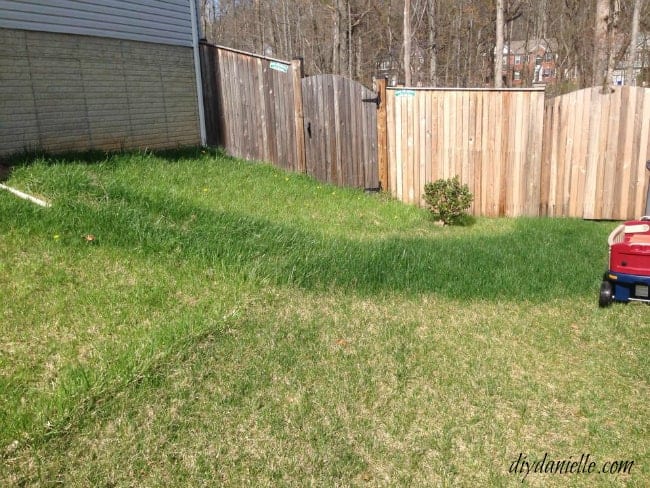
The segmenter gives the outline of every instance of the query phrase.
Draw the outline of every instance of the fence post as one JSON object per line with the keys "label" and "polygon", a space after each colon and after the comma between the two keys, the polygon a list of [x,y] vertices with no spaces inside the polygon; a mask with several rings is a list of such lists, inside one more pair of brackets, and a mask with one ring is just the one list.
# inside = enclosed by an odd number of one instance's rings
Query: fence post
{"label": "fence post", "polygon": [[378,170],[381,189],[385,191],[389,191],[388,165],[387,123],[386,94],[387,80],[384,78],[375,78],[375,83],[379,101],[377,115],[377,132]]}
{"label": "fence post", "polygon": [[304,129],[304,118],[302,92],[303,62],[302,58],[295,58],[291,61],[292,71],[294,105],[294,115],[295,135],[297,172],[307,173],[306,160],[306,155]]}
{"label": "fence post", "polygon": [[215,140],[216,128],[216,124],[214,120],[215,114],[214,106],[215,100],[215,95],[214,90],[216,86],[216,80],[214,56],[214,49],[202,39],[199,44],[199,49],[201,65],[201,75],[203,86],[202,94],[204,99],[202,101],[206,127],[206,143],[209,147],[218,145],[218,141]]}

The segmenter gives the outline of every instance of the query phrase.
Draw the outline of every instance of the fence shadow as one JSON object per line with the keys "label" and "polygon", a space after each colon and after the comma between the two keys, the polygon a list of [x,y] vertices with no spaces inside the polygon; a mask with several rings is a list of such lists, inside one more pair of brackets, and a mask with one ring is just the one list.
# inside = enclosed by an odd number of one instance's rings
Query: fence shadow
{"label": "fence shadow", "polygon": [[[193,205],[169,196],[145,197],[126,188],[112,187],[102,205],[89,205],[76,200],[60,204],[48,211],[33,214],[43,234],[49,234],[48,229],[57,228],[61,234],[78,235],[89,232],[98,237],[98,245],[118,247],[169,262],[170,267],[193,266],[204,269],[223,266],[247,279],[282,286],[293,286],[316,292],[336,288],[367,296],[396,292],[414,295],[433,292],[453,299],[512,300],[544,301],[565,296],[587,296],[594,293],[605,262],[604,235],[602,226],[587,222],[576,222],[575,230],[567,234],[567,226],[562,220],[544,219],[518,219],[511,231],[496,235],[421,237],[392,237],[361,241],[350,238],[325,236],[243,213],[218,211]],[[0,229],[21,226],[21,216],[8,215]],[[72,246],[86,245],[79,240],[61,243]],[[594,261],[593,257],[602,255],[602,259]]]}

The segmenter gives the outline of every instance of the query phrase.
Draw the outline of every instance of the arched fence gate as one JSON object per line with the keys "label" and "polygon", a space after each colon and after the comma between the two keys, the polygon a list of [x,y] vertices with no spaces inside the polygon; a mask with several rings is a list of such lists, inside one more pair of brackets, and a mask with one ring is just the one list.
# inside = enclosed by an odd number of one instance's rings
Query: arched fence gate
{"label": "arched fence gate", "polygon": [[288,62],[241,52],[225,48],[202,45],[202,63],[208,144],[223,146],[231,155],[248,159],[268,161],[282,168],[305,173],[321,181],[339,185],[363,188],[379,188],[377,120],[378,104],[377,93],[355,81],[335,75],[302,76],[301,60]]}

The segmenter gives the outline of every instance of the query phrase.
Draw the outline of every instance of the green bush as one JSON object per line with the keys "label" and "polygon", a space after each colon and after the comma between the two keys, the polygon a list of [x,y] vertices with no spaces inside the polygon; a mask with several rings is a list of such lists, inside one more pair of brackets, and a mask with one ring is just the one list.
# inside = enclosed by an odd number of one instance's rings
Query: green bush
{"label": "green bush", "polygon": [[424,188],[425,194],[424,199],[435,219],[441,221],[445,224],[452,225],[462,223],[467,215],[466,211],[470,206],[473,200],[473,196],[466,184],[461,184],[458,175],[452,178],[446,179],[440,179],[434,182],[427,183]]}

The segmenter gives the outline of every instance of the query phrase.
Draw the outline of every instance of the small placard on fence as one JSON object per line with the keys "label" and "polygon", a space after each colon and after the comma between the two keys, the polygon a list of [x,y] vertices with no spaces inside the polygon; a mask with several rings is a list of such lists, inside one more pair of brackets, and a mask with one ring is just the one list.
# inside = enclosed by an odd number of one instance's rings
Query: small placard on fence
{"label": "small placard on fence", "polygon": [[414,97],[415,95],[415,91],[413,90],[398,90],[395,92],[395,96],[398,97]]}
{"label": "small placard on fence", "polygon": [[289,66],[285,64],[274,61],[270,63],[270,67],[272,70],[279,71],[283,73],[287,73],[289,68]]}

